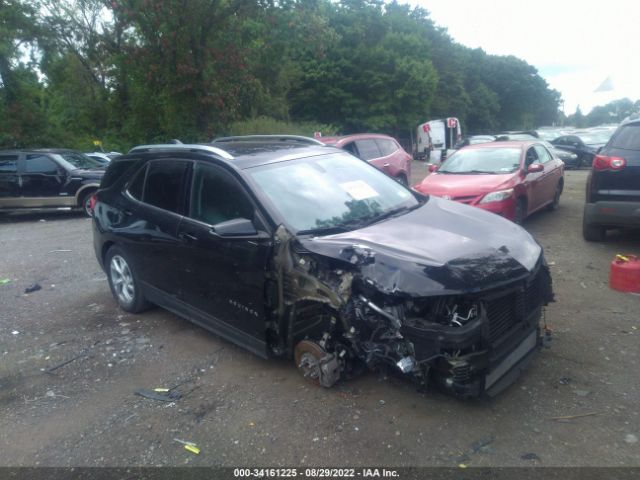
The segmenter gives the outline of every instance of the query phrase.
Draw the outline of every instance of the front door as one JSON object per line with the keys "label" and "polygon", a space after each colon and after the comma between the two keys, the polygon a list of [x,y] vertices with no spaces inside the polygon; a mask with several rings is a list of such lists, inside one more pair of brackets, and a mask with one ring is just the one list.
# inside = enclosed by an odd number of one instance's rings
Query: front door
{"label": "front door", "polygon": [[[183,286],[180,296],[183,301],[207,316],[208,322],[213,330],[262,356],[266,356],[265,325],[266,310],[265,301],[265,287],[267,263],[271,250],[272,242],[247,191],[234,175],[221,167],[209,164],[196,163],[191,184],[189,213],[183,218],[178,231],[184,261],[180,280]],[[223,222],[240,218],[252,220],[257,232],[253,235],[232,237],[219,236],[215,231],[215,226]]]}
{"label": "front door", "polygon": [[75,206],[75,197],[69,196],[64,187],[67,181],[68,177],[67,171],[46,154],[27,154],[20,172],[20,193],[26,203],[25,206],[34,207],[52,207]]}

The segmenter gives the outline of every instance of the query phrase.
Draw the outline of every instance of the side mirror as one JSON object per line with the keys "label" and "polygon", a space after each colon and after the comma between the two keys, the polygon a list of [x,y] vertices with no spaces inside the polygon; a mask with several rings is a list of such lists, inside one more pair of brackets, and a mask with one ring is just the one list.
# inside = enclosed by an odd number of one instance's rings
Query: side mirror
{"label": "side mirror", "polygon": [[429,173],[433,173],[433,172],[437,171],[438,167],[438,165],[434,164],[430,164],[428,167],[428,169]]}
{"label": "side mirror", "polygon": [[245,236],[255,235],[258,233],[251,220],[244,218],[238,218],[219,223],[212,227],[211,232],[216,235],[224,237]]}
{"label": "side mirror", "polygon": [[528,166],[527,171],[527,173],[539,173],[544,171],[544,165],[539,163],[535,163],[537,164],[532,164]]}

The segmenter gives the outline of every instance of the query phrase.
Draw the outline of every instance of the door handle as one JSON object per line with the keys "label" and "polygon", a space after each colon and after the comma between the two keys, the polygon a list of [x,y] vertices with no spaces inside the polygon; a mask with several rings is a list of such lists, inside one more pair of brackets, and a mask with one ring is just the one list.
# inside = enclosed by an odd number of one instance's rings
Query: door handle
{"label": "door handle", "polygon": [[188,242],[198,241],[196,236],[186,232],[181,232],[178,234],[178,238],[183,241]]}
{"label": "door handle", "polygon": [[390,166],[390,164],[389,163],[385,163],[383,166],[383,168],[389,168]]}

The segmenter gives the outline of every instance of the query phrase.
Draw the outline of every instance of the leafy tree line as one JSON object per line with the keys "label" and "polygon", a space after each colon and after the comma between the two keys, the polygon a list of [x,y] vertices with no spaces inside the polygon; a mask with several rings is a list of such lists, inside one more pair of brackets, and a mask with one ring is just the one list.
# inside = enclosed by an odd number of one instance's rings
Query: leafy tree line
{"label": "leafy tree line", "polygon": [[604,105],[594,107],[587,115],[583,114],[579,106],[577,107],[576,112],[568,117],[564,123],[568,125],[580,128],[595,126],[605,124],[615,124],[620,122],[630,115],[640,112],[640,99],[634,102],[627,98],[617,99]]}
{"label": "leafy tree line", "polygon": [[315,130],[346,133],[372,131],[408,138],[418,123],[434,118],[457,115],[467,131],[476,133],[534,127],[555,121],[560,94],[550,89],[534,68],[518,58],[488,55],[480,49],[469,49],[454,42],[444,29],[435,25],[425,9],[373,0],[0,0],[0,146],[62,146],[89,149],[96,138],[102,141],[106,149],[125,149],[134,144],[179,138],[185,141],[207,141],[218,135],[253,132],[311,133]]}

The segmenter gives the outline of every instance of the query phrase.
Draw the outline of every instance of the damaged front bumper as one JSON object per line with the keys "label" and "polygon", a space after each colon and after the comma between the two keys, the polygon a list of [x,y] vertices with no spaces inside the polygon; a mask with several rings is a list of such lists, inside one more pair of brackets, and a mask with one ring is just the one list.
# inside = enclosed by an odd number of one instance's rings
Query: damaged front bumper
{"label": "damaged front bumper", "polygon": [[511,384],[528,365],[542,342],[540,323],[545,305],[552,300],[551,281],[547,267],[541,264],[528,279],[497,291],[479,295],[469,300],[480,306],[480,313],[465,325],[427,325],[408,318],[403,322],[402,333],[405,339],[410,342],[415,353],[416,370],[421,377],[427,376],[434,382],[451,393],[464,397],[494,396]]}

